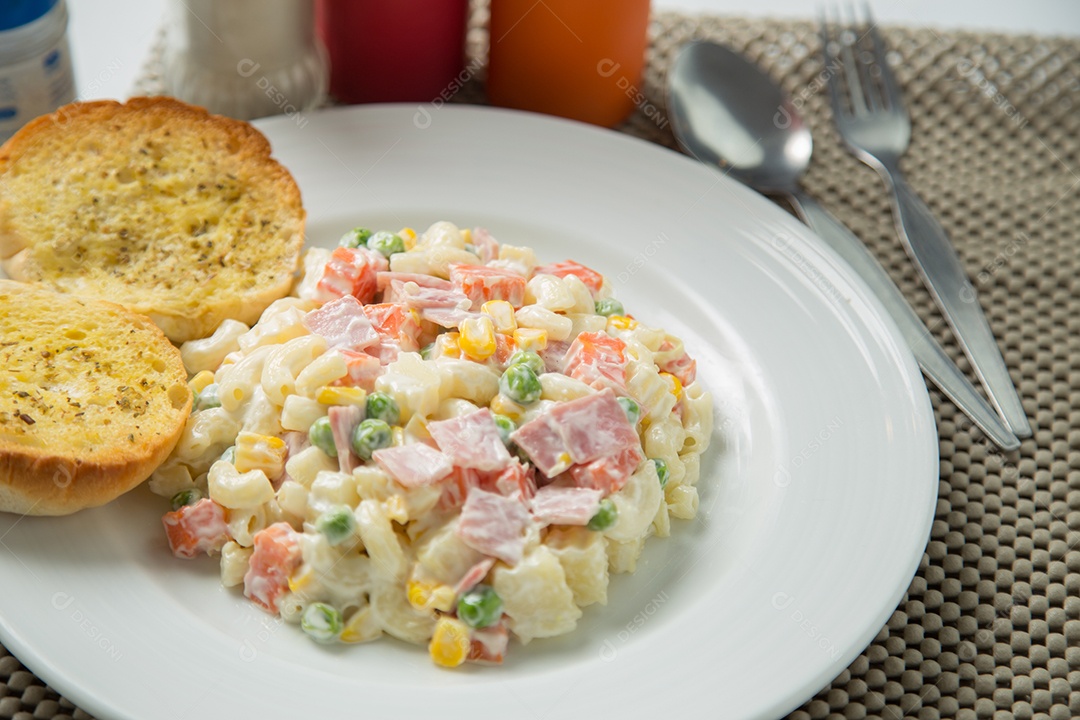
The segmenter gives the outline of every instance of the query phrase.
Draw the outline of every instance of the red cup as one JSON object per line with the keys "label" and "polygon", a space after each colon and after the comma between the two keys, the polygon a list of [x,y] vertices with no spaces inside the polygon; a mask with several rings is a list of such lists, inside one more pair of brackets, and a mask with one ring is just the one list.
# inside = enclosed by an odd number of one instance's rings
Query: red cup
{"label": "red cup", "polygon": [[389,102],[431,102],[455,82],[465,66],[465,39],[468,16],[468,0],[316,0],[316,28],[328,52],[330,65],[330,94],[339,101],[346,103]]}

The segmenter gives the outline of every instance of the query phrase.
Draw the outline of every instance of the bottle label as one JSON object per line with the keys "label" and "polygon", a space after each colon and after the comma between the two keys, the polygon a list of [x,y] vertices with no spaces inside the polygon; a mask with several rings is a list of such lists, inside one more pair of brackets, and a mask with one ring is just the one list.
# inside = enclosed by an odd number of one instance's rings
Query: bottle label
{"label": "bottle label", "polygon": [[24,61],[0,67],[0,142],[4,141],[30,120],[50,112],[62,105],[72,102],[75,98],[75,87],[68,41],[65,36],[48,50]]}

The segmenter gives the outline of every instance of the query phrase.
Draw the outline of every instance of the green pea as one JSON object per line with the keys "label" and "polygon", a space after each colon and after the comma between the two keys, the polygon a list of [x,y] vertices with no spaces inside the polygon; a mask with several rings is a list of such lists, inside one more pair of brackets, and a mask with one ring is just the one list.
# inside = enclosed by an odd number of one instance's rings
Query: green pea
{"label": "green pea", "polygon": [[371,460],[374,451],[383,448],[390,447],[392,443],[392,433],[390,425],[382,420],[369,418],[360,423],[353,432],[351,440],[351,446],[356,455],[365,460]]}
{"label": "green pea", "polygon": [[538,401],[543,390],[536,374],[527,364],[516,364],[508,367],[500,377],[499,386],[501,392],[513,401],[522,405],[528,405]]}
{"label": "green pea", "polygon": [[670,476],[669,467],[665,460],[658,458],[651,458],[652,462],[654,463],[661,488],[665,488]]}
{"label": "green pea", "polygon": [[617,400],[622,407],[631,425],[636,426],[641,416],[641,410],[639,404],[631,398],[627,397],[618,397]]}
{"label": "green pea", "polygon": [[498,622],[502,615],[503,603],[496,591],[488,585],[477,585],[471,590],[463,594],[457,604],[457,616],[468,626],[474,628],[483,628],[491,626]]}
{"label": "green pea", "polygon": [[423,347],[420,351],[421,358],[424,360],[428,360],[432,359],[432,354],[435,348],[435,343],[431,342]]}
{"label": "green pea", "polygon": [[387,257],[395,253],[400,253],[405,252],[404,241],[399,235],[384,231],[380,231],[371,236],[367,241],[368,248],[376,251]]}
{"label": "green pea", "polygon": [[353,537],[356,529],[356,521],[351,509],[346,506],[342,505],[330,509],[320,515],[315,522],[316,529],[325,536],[330,546],[337,546]]}
{"label": "green pea", "polygon": [[376,419],[385,421],[388,425],[394,425],[398,423],[400,418],[400,410],[398,404],[392,396],[382,392],[373,392],[367,396],[365,404],[365,417],[371,419]]}
{"label": "green pea", "polygon": [[623,305],[619,301],[612,298],[609,298],[596,301],[595,306],[596,314],[609,317],[613,315],[624,315],[625,311]]}
{"label": "green pea", "polygon": [[303,631],[316,641],[322,643],[332,642],[338,638],[343,626],[343,619],[340,611],[327,603],[315,602],[310,604],[305,608],[301,617],[301,627]]}
{"label": "green pea", "polygon": [[236,457],[236,450],[235,446],[230,446],[224,451],[219,459],[227,462],[231,464],[235,465]]}
{"label": "green pea", "polygon": [[512,419],[505,415],[499,414],[493,414],[493,419],[498,430],[501,438],[504,444],[509,445],[511,442],[509,435],[516,429],[517,425]]}
{"label": "green pea", "polygon": [[358,227],[345,233],[339,241],[339,245],[343,247],[354,248],[363,247],[367,245],[369,239],[372,235],[372,231],[366,228]]}
{"label": "green pea", "polygon": [[586,525],[589,530],[601,532],[608,529],[616,523],[618,516],[618,511],[613,501],[609,498],[605,498],[600,501],[599,506],[597,511]]}
{"label": "green pea", "polygon": [[478,248],[474,245],[470,243],[465,243],[464,250],[475,255],[479,256],[479,252]]}
{"label": "green pea", "polygon": [[181,507],[194,504],[203,498],[202,492],[197,488],[190,488],[178,492],[171,497],[171,506],[173,511],[179,510]]}
{"label": "green pea", "polygon": [[312,445],[318,448],[331,458],[336,458],[338,454],[334,440],[329,418],[324,416],[314,421],[309,429],[309,439]]}
{"label": "green pea", "polygon": [[530,351],[518,351],[513,354],[509,361],[508,366],[523,364],[528,366],[537,375],[542,374],[546,369],[544,361],[536,352]]}
{"label": "green pea", "polygon": [[219,397],[219,386],[215,383],[211,383],[202,390],[195,399],[192,410],[197,411],[220,407],[221,405]]}

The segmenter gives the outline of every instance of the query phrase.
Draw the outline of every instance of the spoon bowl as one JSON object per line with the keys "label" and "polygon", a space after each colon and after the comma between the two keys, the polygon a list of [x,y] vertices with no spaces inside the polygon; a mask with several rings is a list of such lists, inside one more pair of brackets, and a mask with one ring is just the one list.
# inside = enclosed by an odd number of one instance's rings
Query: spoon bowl
{"label": "spoon bowl", "polygon": [[757,66],[726,47],[710,42],[694,42],[684,48],[672,66],[668,79],[669,107],[676,138],[684,150],[706,164],[719,165],[740,181],[763,192],[789,193],[794,191],[811,158],[812,142],[810,131],[783,90]]}

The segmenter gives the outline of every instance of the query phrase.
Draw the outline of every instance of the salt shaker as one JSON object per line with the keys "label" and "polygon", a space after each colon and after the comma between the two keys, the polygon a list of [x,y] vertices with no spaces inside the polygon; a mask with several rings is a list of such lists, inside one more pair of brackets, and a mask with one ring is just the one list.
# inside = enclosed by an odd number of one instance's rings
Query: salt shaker
{"label": "salt shaker", "polygon": [[20,2],[0,2],[0,142],[4,141],[27,122],[75,100],[75,88],[69,46],[66,33],[68,21],[67,9],[64,0],[24,0]]}
{"label": "salt shaker", "polygon": [[242,119],[284,114],[304,123],[303,111],[316,107],[325,99],[328,76],[326,54],[316,37],[314,26],[314,0],[169,0],[164,61],[165,88],[167,93],[188,102],[205,107],[212,112]]}

